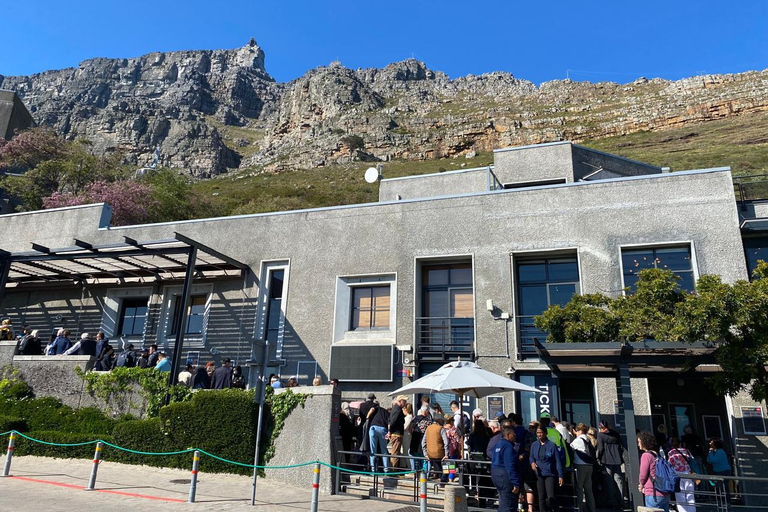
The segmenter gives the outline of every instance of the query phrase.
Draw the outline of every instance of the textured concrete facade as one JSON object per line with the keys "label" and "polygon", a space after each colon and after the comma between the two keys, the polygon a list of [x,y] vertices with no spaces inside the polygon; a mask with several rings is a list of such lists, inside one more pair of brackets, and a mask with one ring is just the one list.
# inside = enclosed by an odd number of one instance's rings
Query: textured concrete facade
{"label": "textured concrete facade", "polygon": [[[326,382],[331,377],[331,351],[339,343],[395,346],[391,380],[372,382],[361,380],[342,381],[340,389],[345,399],[361,398],[373,390],[380,398],[411,380],[400,373],[409,370],[419,377],[419,325],[424,300],[422,267],[431,263],[460,262],[472,265],[474,357],[481,366],[498,374],[526,375],[550,372],[537,358],[522,358],[519,348],[515,265],[523,258],[567,255],[578,260],[578,292],[619,295],[624,287],[621,257],[623,248],[690,246],[694,276],[716,273],[727,283],[747,278],[740,219],[729,169],[661,173],[661,169],[563,143],[496,152],[494,172],[502,184],[518,184],[560,179],[568,182],[490,191],[487,169],[382,181],[380,203],[138,226],[108,227],[108,206],[96,205],[0,217],[0,249],[12,252],[29,250],[29,241],[53,248],[71,246],[75,238],[95,245],[120,242],[126,237],[141,241],[171,239],[177,232],[245,264],[251,270],[244,279],[195,280],[208,297],[205,335],[187,341],[186,350],[199,351],[202,362],[228,356],[244,365],[254,340],[265,336],[258,323],[265,310],[266,269],[276,265],[286,269],[281,323],[281,364],[273,369],[284,378],[297,374],[304,385],[316,374]],[[145,334],[133,342],[164,344],[169,350],[166,321],[170,293],[180,282],[123,286],[43,287],[6,288],[1,311],[18,325],[25,321],[35,328],[55,327],[57,321],[79,332],[105,328],[110,336],[107,308],[111,289],[129,290],[143,287],[151,305]],[[369,335],[349,332],[350,302],[349,287],[378,280],[392,284],[391,326]],[[638,428],[652,429],[653,406],[649,382],[638,378],[631,380]],[[613,416],[617,382],[598,378],[590,388],[598,418]],[[608,175],[581,181],[590,165],[612,170]],[[490,314],[485,305],[490,300],[509,320]],[[506,412],[516,407],[514,394],[504,394]],[[328,395],[329,408],[337,395]],[[765,447],[766,439],[753,438]],[[316,454],[326,448],[312,446]]]}

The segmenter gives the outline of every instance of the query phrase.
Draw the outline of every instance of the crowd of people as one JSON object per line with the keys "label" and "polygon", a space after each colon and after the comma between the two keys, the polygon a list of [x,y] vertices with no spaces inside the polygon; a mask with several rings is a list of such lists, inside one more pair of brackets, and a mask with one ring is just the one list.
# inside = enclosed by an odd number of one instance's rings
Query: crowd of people
{"label": "crowd of people", "polygon": [[[409,402],[409,397],[402,395],[396,397],[388,409],[379,403],[372,392],[353,417],[348,403],[343,403],[340,418],[340,431],[345,451],[352,450],[354,438],[358,440],[357,450],[366,455],[366,466],[371,471],[395,472],[407,467],[414,471],[426,470],[428,478],[446,482],[452,479],[453,460],[461,459],[490,461],[490,480],[498,493],[499,511],[521,510],[547,512],[554,511],[567,475],[571,475],[578,507],[581,512],[596,512],[599,500],[602,509],[623,510],[625,503],[624,447],[619,434],[605,421],[600,421],[597,428],[581,423],[572,426],[547,413],[526,426],[518,413],[497,413],[493,419],[487,420],[480,409],[462,413],[457,402],[451,402],[451,411],[446,414],[438,403],[430,403],[430,396],[423,396],[417,406]],[[668,437],[662,425],[656,435],[639,431],[637,438],[642,454],[638,487],[645,497],[646,504],[669,511],[670,495],[655,488],[657,458],[662,458],[679,474],[704,474],[708,463],[713,474],[730,474],[731,469],[719,438],[711,440],[709,454],[705,458],[702,442],[689,425],[681,438]],[[683,512],[695,511],[694,488],[698,482],[682,477],[675,493],[676,510]]]}
{"label": "crowd of people", "polygon": [[[76,342],[72,343],[70,330],[61,328],[51,335],[47,344],[43,346],[37,329],[31,329],[26,325],[22,326],[19,335],[14,334],[12,323],[9,319],[4,319],[0,324],[0,340],[17,340],[17,354],[25,355],[67,356],[71,355],[90,356],[95,358],[93,370],[107,372],[119,367],[136,367],[153,369],[160,372],[171,372],[172,362],[166,353],[158,350],[158,345],[153,344],[146,348],[136,349],[133,344],[127,342],[119,353],[113,347],[104,332],[100,331],[94,336],[86,332],[82,333]],[[223,358],[221,367],[217,368],[212,361],[200,366],[189,364],[178,374],[178,383],[183,384],[193,389],[222,389],[233,388],[246,389],[246,383],[242,369],[239,365],[232,366],[229,358]]]}

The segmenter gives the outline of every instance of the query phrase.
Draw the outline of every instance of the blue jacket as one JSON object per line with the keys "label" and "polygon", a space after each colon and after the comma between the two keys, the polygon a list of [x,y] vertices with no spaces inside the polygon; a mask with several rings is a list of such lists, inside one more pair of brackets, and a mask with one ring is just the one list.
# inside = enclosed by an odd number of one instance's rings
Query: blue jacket
{"label": "blue jacket", "polygon": [[553,442],[548,440],[543,444],[537,439],[530,447],[529,463],[536,463],[538,469],[537,474],[541,476],[554,476],[559,478],[563,478],[563,464],[557,447]]}
{"label": "blue jacket", "polygon": [[60,355],[62,354],[71,348],[72,344],[70,339],[64,336],[58,336],[54,341],[55,351],[55,355]]}
{"label": "blue jacket", "polygon": [[518,460],[518,455],[512,443],[503,438],[495,447],[493,451],[491,468],[502,468],[506,471],[513,486],[520,488],[520,474]]}

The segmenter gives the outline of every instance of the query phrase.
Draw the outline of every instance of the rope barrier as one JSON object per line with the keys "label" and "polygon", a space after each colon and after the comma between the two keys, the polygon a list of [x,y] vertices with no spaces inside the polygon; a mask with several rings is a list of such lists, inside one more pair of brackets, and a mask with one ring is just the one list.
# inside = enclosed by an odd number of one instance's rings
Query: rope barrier
{"label": "rope barrier", "polygon": [[344,468],[320,461],[312,461],[288,465],[263,466],[243,463],[226,459],[198,448],[190,448],[183,450],[168,452],[147,452],[135,450],[119,446],[100,439],[81,443],[56,443],[39,440],[14,430],[1,433],[0,437],[14,433],[28,440],[46,445],[66,447],[83,446],[92,444],[101,443],[112,448],[134,454],[152,456],[164,456],[179,455],[198,451],[202,454],[219,461],[237,466],[255,469],[290,469],[307,466],[318,463],[331,469],[337,470],[346,473],[358,474],[376,476],[399,476],[414,473],[414,471],[394,472],[373,472],[348,469]]}

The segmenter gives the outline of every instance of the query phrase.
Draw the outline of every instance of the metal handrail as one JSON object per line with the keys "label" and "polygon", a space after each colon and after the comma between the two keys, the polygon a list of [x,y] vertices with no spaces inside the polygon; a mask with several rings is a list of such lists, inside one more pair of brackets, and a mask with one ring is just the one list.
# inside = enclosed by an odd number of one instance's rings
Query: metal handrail
{"label": "metal handrail", "polygon": [[452,354],[471,354],[474,350],[475,335],[474,330],[474,318],[440,317],[417,317],[417,348],[420,354],[440,354],[444,356]]}

